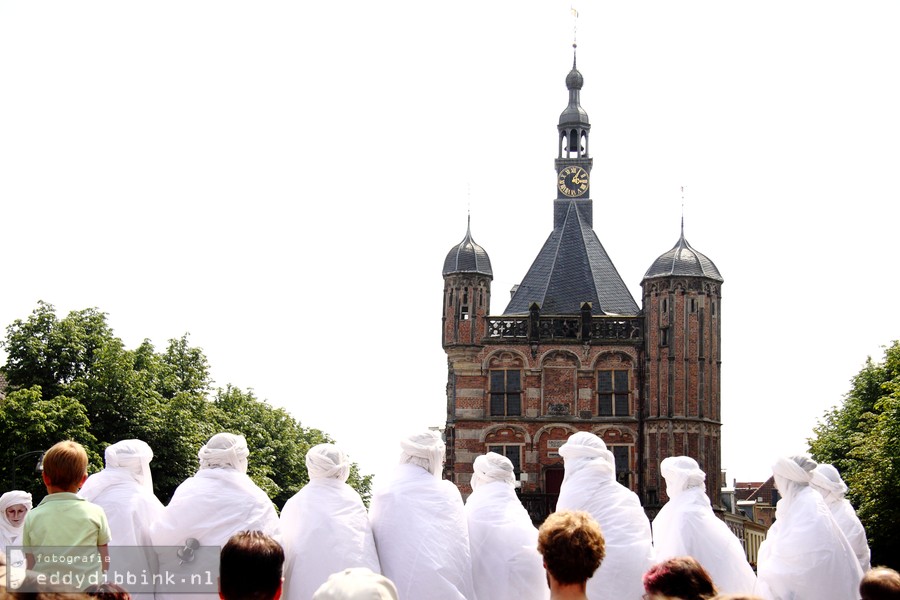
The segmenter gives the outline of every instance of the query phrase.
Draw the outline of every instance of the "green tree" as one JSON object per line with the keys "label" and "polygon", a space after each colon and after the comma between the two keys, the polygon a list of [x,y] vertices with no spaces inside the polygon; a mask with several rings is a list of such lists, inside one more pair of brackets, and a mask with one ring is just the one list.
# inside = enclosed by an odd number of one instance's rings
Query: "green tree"
{"label": "green tree", "polygon": [[[305,459],[308,449],[317,444],[334,442],[328,435],[317,429],[305,428],[283,409],[274,407],[257,399],[251,390],[243,391],[230,385],[217,390],[214,403],[219,412],[222,430],[244,435],[247,440],[250,456],[248,473],[261,488],[265,490],[279,508],[309,480]],[[371,489],[371,476],[362,476],[354,464],[348,482],[367,502]]]}
{"label": "green tree", "polygon": [[874,363],[869,357],[863,368],[851,381],[851,389],[846,395],[842,405],[829,411],[814,429],[815,436],[809,440],[811,453],[816,460],[833,464],[841,473],[849,488],[848,495],[866,529],[872,552],[872,563],[900,568],[900,507],[895,500],[900,494],[900,342],[895,341],[885,351],[883,363]]}
{"label": "green tree", "polygon": [[93,449],[97,441],[89,429],[89,422],[83,406],[75,399],[64,396],[58,396],[47,400],[43,399],[40,387],[35,386],[29,389],[16,390],[8,394],[0,406],[0,438],[4,443],[6,459],[0,467],[0,473],[5,489],[13,489],[13,483],[19,489],[31,492],[38,500],[45,495],[44,485],[34,469],[38,459],[36,452],[45,451],[60,440],[73,439],[85,445],[91,465],[96,468],[102,465],[100,457]]}
{"label": "green tree", "polygon": [[[74,439],[87,447],[93,471],[103,467],[100,458],[106,446],[122,439],[136,438],[146,441],[154,451],[154,487],[160,499],[167,503],[178,484],[197,471],[199,448],[216,432],[229,431],[246,435],[251,452],[249,472],[279,507],[308,481],[304,456],[311,445],[331,441],[324,432],[304,427],[288,413],[257,399],[251,390],[246,392],[229,385],[216,391],[211,399],[210,367],[202,349],[190,345],[188,335],[170,341],[162,354],[146,339],[134,350],[128,350],[107,323],[107,315],[95,308],[73,311],[60,320],[51,304],[41,301],[31,315],[8,326],[3,346],[9,355],[3,369],[11,392],[0,404],[0,440],[4,441],[8,461],[0,467],[0,476],[11,485],[11,460],[23,453],[47,448],[61,439]],[[372,476],[361,476],[354,464],[349,483],[368,499]],[[42,496],[40,487],[32,492]]]}

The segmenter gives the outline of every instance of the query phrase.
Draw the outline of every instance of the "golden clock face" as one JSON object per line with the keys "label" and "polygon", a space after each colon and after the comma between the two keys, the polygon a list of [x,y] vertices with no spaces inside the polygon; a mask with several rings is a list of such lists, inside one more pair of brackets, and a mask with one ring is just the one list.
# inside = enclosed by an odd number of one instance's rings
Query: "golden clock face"
{"label": "golden clock face", "polygon": [[558,174],[558,189],[564,195],[572,198],[579,197],[585,194],[589,187],[589,176],[586,170],[581,167],[575,166],[570,166],[561,170]]}

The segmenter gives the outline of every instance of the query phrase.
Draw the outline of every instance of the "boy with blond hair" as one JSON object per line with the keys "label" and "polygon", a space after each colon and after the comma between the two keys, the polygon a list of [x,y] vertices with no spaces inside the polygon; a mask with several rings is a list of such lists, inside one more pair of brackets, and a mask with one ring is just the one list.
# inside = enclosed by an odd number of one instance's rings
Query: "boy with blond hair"
{"label": "boy with blond hair", "polygon": [[77,493],[87,478],[87,455],[83,446],[71,440],[56,443],[45,453],[43,459],[43,478],[48,494],[25,518],[23,540],[29,568],[37,573],[36,582],[39,586],[46,584],[81,590],[104,581],[103,574],[108,568],[108,545],[110,532],[106,516],[102,508],[79,497]]}

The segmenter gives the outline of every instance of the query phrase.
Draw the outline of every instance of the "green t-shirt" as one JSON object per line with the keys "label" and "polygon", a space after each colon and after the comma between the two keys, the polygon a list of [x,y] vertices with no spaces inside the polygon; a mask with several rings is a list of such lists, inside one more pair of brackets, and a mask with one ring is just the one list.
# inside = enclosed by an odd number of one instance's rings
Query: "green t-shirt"
{"label": "green t-shirt", "polygon": [[110,542],[110,532],[106,515],[101,507],[91,503],[73,493],[65,492],[47,495],[37,506],[26,514],[22,542],[25,552],[34,556],[33,570],[39,575],[45,575],[47,584],[71,586],[82,590],[92,584],[103,583],[103,567],[98,547]]}

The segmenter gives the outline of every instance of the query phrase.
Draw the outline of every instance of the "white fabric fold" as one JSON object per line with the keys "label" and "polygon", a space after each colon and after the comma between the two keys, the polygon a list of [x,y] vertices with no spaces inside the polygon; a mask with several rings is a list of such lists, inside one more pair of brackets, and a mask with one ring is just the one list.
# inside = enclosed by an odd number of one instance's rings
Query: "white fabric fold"
{"label": "white fabric fold", "polygon": [[310,448],[306,460],[311,479],[308,484],[287,501],[281,513],[281,530],[285,552],[284,578],[284,599],[289,600],[310,600],[318,588],[327,581],[330,575],[348,568],[365,567],[378,574],[381,570],[367,511],[359,494],[345,482],[349,465],[343,452],[331,443]]}
{"label": "white fabric fold", "polygon": [[847,539],[857,558],[864,573],[871,568],[871,555],[865,530],[849,500],[844,498],[848,488],[835,467],[829,464],[821,464],[812,471],[810,485],[822,495],[835,520]]}
{"label": "white fabric fold", "polygon": [[411,435],[403,439],[400,444],[402,449],[400,459],[400,464],[413,464],[426,469],[439,480],[442,478],[442,468],[445,450],[445,444],[437,432],[431,430]]}
{"label": "white fabric fold", "polygon": [[652,525],[655,561],[660,562],[678,556],[691,556],[698,560],[710,574],[720,593],[747,595],[753,594],[756,586],[756,577],[747,560],[741,543],[724,522],[715,516],[704,486],[705,474],[694,459],[686,456],[664,458],[661,464],[661,472],[665,478],[669,500],[662,508],[654,519]]}
{"label": "white fabric fold", "polygon": [[234,468],[242,473],[247,473],[248,464],[247,460],[249,452],[245,436],[223,432],[215,435],[199,450],[198,457],[200,464],[200,469],[223,468]]}
{"label": "white fabric fold", "polygon": [[336,479],[341,482],[346,482],[349,476],[350,468],[350,463],[343,451],[337,446],[333,444],[320,444],[308,449],[305,460],[310,479]]}
{"label": "white fabric fold", "polygon": [[468,531],[460,492],[451,482],[437,479],[425,469],[413,464],[399,464],[392,480],[376,485],[373,495],[370,514],[374,536],[383,573],[395,583],[401,598],[439,600],[471,600],[475,598],[473,583]]}
{"label": "white fabric fold", "polygon": [[821,495],[809,486],[810,473],[816,465],[808,456],[800,455],[777,460],[772,468],[781,497],[776,506],[776,521],[770,528],[758,554],[758,581],[757,594],[772,600],[814,598],[818,600],[851,600],[858,597],[858,587],[862,576],[862,572],[853,550],[832,516]]}
{"label": "white fabric fold", "polygon": [[[644,593],[642,575],[651,566],[653,555],[650,524],[636,494],[614,480],[615,466],[611,455],[600,438],[587,432],[579,432],[570,437],[560,449],[560,455],[564,457],[566,471],[557,503],[557,511],[570,510],[586,510],[599,524],[606,543],[606,556],[593,577],[588,580],[587,595],[593,600],[606,600],[639,599]],[[569,470],[574,463],[576,471]]]}
{"label": "white fabric fold", "polygon": [[516,488],[518,483],[515,479],[514,467],[509,459],[497,453],[489,452],[487,454],[478,456],[473,463],[473,475],[470,483],[473,490],[482,484],[494,482],[502,482]]}
{"label": "white fabric fold", "polygon": [[[537,531],[509,481],[497,480],[481,482],[466,501],[465,510],[467,518],[472,558],[473,580],[477,597],[487,600],[548,600],[549,592],[541,556],[537,550]],[[486,456],[478,456],[476,463]]]}
{"label": "white fabric fold", "polygon": [[[180,578],[188,567],[184,567],[176,551],[192,540],[203,547],[224,545],[233,534],[246,530],[258,530],[280,541],[279,519],[273,504],[264,491],[257,486],[245,473],[236,468],[202,467],[197,473],[180,484],[168,505],[164,508],[160,517],[151,527],[151,538],[157,552],[160,570]],[[156,600],[190,600],[194,598],[217,600],[217,595],[162,594],[157,591]]]}

